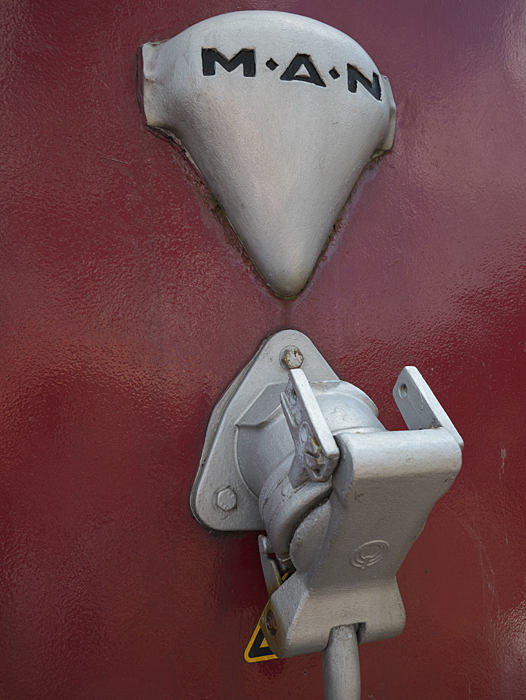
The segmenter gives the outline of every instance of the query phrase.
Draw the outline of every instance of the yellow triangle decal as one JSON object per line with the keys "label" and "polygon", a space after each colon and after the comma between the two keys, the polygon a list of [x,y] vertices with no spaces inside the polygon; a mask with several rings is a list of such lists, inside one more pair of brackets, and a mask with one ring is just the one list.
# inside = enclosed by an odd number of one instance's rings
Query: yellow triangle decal
{"label": "yellow triangle decal", "polygon": [[[273,660],[279,658],[274,654],[272,653],[260,627],[261,619],[260,619],[257,624],[248,644],[244,652],[244,658],[247,663],[255,663],[261,661]],[[291,575],[287,571],[282,577],[282,583]]]}
{"label": "yellow triangle decal", "polygon": [[278,657],[272,653],[261,629],[259,621],[244,652],[244,658],[247,663],[253,663],[277,659]]}

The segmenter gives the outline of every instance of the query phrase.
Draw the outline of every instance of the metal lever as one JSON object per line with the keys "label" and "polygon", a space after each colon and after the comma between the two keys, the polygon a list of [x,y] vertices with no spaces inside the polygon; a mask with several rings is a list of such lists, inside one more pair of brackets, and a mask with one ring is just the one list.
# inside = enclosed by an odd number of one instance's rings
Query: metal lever
{"label": "metal lever", "polygon": [[[332,628],[328,644],[322,652],[322,662],[324,682],[324,692],[325,700],[360,700],[360,673],[357,631],[359,626],[352,625]],[[276,563],[271,557],[272,548],[267,537],[260,535],[258,540],[261,562],[268,593],[270,597],[281,586],[283,581]],[[272,617],[268,619],[262,619],[260,624],[266,626],[268,630],[272,630],[276,622]]]}
{"label": "metal lever", "polygon": [[289,479],[292,487],[296,488],[310,479],[314,482],[326,482],[331,476],[338,462],[340,453],[313,392],[305,375],[301,369],[290,369],[289,378],[285,392],[281,393],[280,401],[295,447],[295,455],[289,473]]}
{"label": "metal lever", "polygon": [[322,660],[325,700],[360,700],[360,671],[357,632],[355,625],[335,627],[330,632],[328,645],[322,652]]}

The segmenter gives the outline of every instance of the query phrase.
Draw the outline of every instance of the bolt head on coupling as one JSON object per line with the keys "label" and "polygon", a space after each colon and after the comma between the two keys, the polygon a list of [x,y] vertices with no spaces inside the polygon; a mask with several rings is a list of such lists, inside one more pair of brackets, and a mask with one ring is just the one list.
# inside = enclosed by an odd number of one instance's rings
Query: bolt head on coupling
{"label": "bolt head on coupling", "polygon": [[304,361],[304,357],[298,347],[292,346],[288,346],[281,351],[280,360],[283,366],[287,369],[297,369],[301,367]]}
{"label": "bolt head on coupling", "polygon": [[229,487],[217,491],[216,498],[216,505],[221,509],[226,512],[233,510],[237,507],[237,495],[234,490]]}

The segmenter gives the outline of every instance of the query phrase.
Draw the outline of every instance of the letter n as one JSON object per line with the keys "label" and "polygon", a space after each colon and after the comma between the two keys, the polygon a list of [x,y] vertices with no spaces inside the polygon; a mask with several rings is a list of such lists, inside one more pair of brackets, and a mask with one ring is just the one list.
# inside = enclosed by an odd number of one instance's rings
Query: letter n
{"label": "letter n", "polygon": [[215,75],[215,64],[217,63],[223,67],[227,72],[231,72],[236,69],[239,65],[243,65],[243,75],[246,77],[254,77],[256,73],[255,56],[255,51],[252,49],[242,49],[229,60],[221,53],[215,49],[207,48],[202,48],[202,65],[203,75],[207,76],[211,76]]}
{"label": "letter n", "polygon": [[378,74],[373,73],[373,80],[369,81],[357,68],[348,64],[347,66],[348,76],[348,90],[352,93],[356,93],[357,89],[357,83],[359,83],[377,100],[381,101],[381,89]]}

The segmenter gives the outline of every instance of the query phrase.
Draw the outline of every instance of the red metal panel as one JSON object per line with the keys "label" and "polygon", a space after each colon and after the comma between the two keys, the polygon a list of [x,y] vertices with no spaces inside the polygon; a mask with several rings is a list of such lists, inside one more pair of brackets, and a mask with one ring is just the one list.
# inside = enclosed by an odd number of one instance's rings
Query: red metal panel
{"label": "red metal panel", "polygon": [[[436,508],[398,576],[409,622],[400,638],[362,647],[363,698],[413,700],[526,698],[525,499],[525,185],[526,47],[524,3],[514,0],[374,3],[370,0],[237,3],[229,1],[5,0],[0,9],[4,26],[2,77],[2,317],[0,518],[1,536],[0,697],[15,700],[127,699],[206,700],[322,697],[321,663],[318,655],[246,665],[242,653],[266,598],[254,535],[212,537],[190,517],[188,499],[212,406],[265,336],[281,328],[298,328],[309,335],[342,378],[356,384],[376,401],[387,428],[403,427],[389,392],[403,364],[417,364],[466,441],[464,467],[455,484]],[[146,41],[171,36],[201,19],[227,11],[258,8],[292,11],[327,22],[356,38],[390,78],[399,112],[395,149],[361,178],[336,234],[307,291],[295,302],[279,302],[257,277],[194,172],[182,156],[144,128],[135,89],[137,48]]]}

